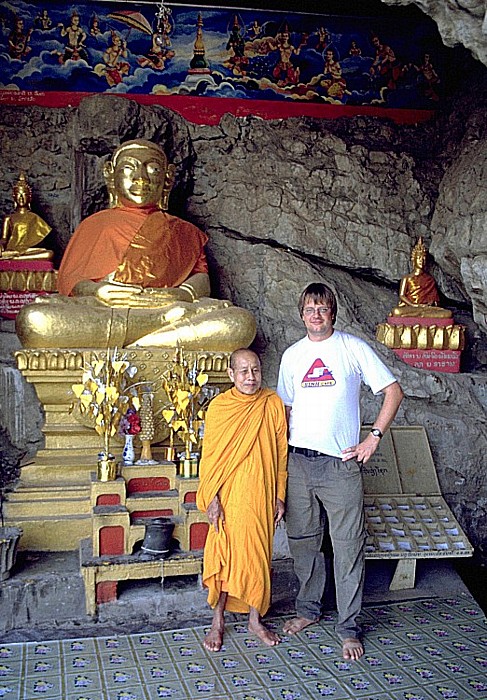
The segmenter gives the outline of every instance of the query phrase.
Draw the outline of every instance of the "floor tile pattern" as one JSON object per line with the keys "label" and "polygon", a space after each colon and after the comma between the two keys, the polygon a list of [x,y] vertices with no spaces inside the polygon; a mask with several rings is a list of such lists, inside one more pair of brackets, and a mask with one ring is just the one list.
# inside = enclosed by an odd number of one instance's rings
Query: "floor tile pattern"
{"label": "floor tile pattern", "polygon": [[[421,600],[365,608],[362,616],[366,653],[358,663],[343,661],[333,630],[334,615],[326,615],[320,623],[309,627],[296,637],[285,637],[278,647],[267,648],[248,632],[245,622],[228,624],[222,651],[213,654],[204,651],[202,640],[207,628],[201,627],[127,636],[91,638],[0,645],[0,697],[9,700],[156,700],[163,697],[172,700],[307,700],[326,697],[338,700],[454,700],[487,700],[487,621],[481,609],[465,598]],[[266,621],[269,626],[279,632],[284,622],[282,618]]]}

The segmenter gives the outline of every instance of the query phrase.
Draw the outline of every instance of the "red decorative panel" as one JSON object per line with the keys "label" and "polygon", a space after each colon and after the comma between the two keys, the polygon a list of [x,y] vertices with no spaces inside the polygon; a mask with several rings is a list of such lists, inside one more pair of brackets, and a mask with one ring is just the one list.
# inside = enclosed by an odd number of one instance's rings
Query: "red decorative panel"
{"label": "red decorative panel", "polygon": [[135,511],[131,514],[131,519],[132,521],[138,518],[152,518],[164,516],[171,516],[174,514],[172,509],[161,509],[159,510]]}
{"label": "red decorative panel", "polygon": [[130,494],[138,492],[161,491],[165,491],[170,489],[170,483],[168,477],[142,477],[138,478],[133,478],[128,481],[127,488],[127,493]]}
{"label": "red decorative panel", "polygon": [[125,538],[124,533],[124,528],[121,526],[107,526],[100,529],[99,534],[99,549],[100,555],[117,555],[124,554],[124,542]]}
{"label": "red decorative panel", "polygon": [[97,497],[96,504],[97,506],[108,505],[119,505],[121,502],[119,494],[102,494]]}
{"label": "red decorative panel", "polygon": [[196,501],[196,492],[187,492],[184,497],[184,503],[195,503]]}
{"label": "red decorative panel", "polygon": [[414,367],[427,370],[450,373],[458,373],[460,370],[460,365],[461,351],[453,350],[419,349],[409,349],[399,348],[392,351],[406,363]]}
{"label": "red decorative panel", "polygon": [[204,548],[209,527],[208,523],[195,523],[190,526],[190,550],[199,550]]}
{"label": "red decorative panel", "polygon": [[105,581],[97,584],[96,587],[96,604],[111,602],[117,599],[117,581]]}

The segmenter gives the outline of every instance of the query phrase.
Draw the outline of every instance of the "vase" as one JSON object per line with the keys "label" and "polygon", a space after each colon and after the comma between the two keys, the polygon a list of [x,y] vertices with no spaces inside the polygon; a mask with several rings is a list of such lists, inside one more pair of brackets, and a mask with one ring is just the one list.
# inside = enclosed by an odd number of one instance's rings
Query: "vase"
{"label": "vase", "polygon": [[199,459],[197,454],[192,453],[190,457],[191,458],[181,457],[180,462],[180,468],[179,472],[181,477],[186,478],[194,478],[198,476]]}
{"label": "vase", "polygon": [[134,436],[126,433],[125,438],[125,442],[123,450],[122,455],[123,464],[127,466],[133,465],[135,457],[135,454],[133,440]]}
{"label": "vase", "polygon": [[172,462],[176,461],[177,457],[176,456],[176,448],[172,446],[165,446],[161,448],[161,456],[163,461],[168,461]]}
{"label": "vase", "polygon": [[171,547],[173,530],[175,525],[171,519],[164,517],[159,517],[148,521],[146,527],[145,537],[141,548],[143,552],[152,556],[161,556],[165,558],[169,555]]}
{"label": "vase", "polygon": [[102,482],[106,482],[111,481],[116,479],[117,475],[117,471],[115,459],[111,453],[102,452],[98,454],[97,469],[97,479]]}
{"label": "vase", "polygon": [[21,528],[10,526],[0,527],[0,581],[7,580],[10,576],[10,572],[15,563],[19,541],[23,532]]}

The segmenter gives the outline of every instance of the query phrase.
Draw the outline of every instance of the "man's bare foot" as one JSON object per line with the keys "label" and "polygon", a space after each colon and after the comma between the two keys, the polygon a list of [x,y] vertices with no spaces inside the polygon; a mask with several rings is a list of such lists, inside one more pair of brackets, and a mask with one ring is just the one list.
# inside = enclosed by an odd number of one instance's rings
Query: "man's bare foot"
{"label": "man's bare foot", "polygon": [[216,652],[220,650],[222,646],[223,640],[223,626],[212,625],[210,630],[204,638],[203,645],[208,651],[212,652]]}
{"label": "man's bare foot", "polygon": [[347,638],[342,641],[342,646],[343,658],[347,660],[358,660],[364,653],[364,648],[360,640],[356,638]]}
{"label": "man's bare foot", "polygon": [[298,616],[286,622],[283,627],[283,632],[287,634],[292,635],[297,634],[305,628],[311,625],[316,623],[318,620],[315,619],[313,620]]}
{"label": "man's bare foot", "polygon": [[248,628],[249,632],[256,635],[263,643],[269,646],[274,646],[280,643],[280,639],[278,635],[266,628],[260,621],[258,622],[249,621]]}

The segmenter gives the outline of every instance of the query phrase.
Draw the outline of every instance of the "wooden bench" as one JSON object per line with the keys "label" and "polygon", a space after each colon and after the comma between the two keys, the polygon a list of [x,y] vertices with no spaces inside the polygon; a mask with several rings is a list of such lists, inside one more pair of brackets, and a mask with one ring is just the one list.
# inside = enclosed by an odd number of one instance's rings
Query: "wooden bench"
{"label": "wooden bench", "polygon": [[80,543],[80,569],[84,581],[86,609],[87,615],[96,616],[98,604],[112,601],[117,599],[117,588],[120,581],[161,578],[161,584],[163,588],[165,577],[172,576],[197,575],[200,586],[203,563],[203,555],[202,551],[194,552],[176,552],[167,558],[146,555],[142,552],[128,555],[93,557],[91,540],[87,538]]}

